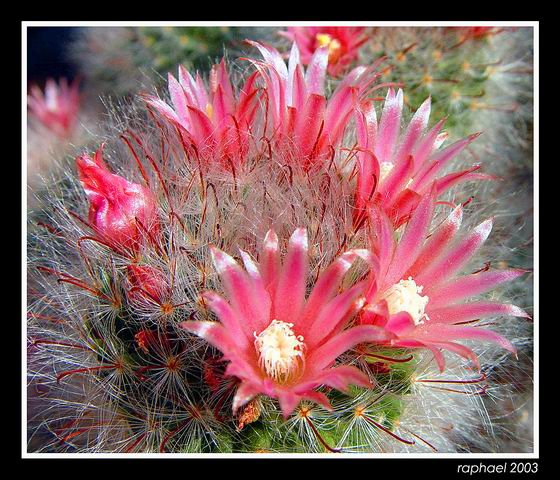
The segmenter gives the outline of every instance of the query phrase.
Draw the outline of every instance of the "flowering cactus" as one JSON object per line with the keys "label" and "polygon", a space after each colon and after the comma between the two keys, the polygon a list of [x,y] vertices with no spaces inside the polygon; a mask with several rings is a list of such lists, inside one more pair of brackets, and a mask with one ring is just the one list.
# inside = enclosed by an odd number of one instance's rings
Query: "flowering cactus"
{"label": "flowering cactus", "polygon": [[486,271],[453,278],[484,243],[491,231],[493,221],[487,220],[459,240],[454,241],[462,219],[462,206],[456,207],[445,221],[425,240],[434,208],[434,191],[424,197],[412,216],[399,242],[395,242],[390,221],[382,211],[375,211],[373,224],[375,251],[372,258],[373,268],[360,323],[380,326],[395,336],[389,341],[390,345],[410,348],[426,347],[432,350],[440,368],[444,370],[445,361],[439,350],[447,349],[478,363],[472,350],[454,342],[460,339],[474,339],[494,342],[515,354],[515,349],[509,341],[495,332],[478,327],[465,325],[472,321],[497,315],[528,316],[522,309],[512,305],[488,301],[459,303],[464,300],[492,289],[500,284],[514,279],[526,272],[519,270]]}
{"label": "flowering cactus", "polygon": [[[475,264],[492,227],[488,220],[459,237],[459,225],[471,197],[454,178],[469,175],[464,172],[446,174],[474,138],[463,139],[442,149],[442,121],[429,128],[430,99],[424,103],[401,134],[404,92],[394,92],[394,82],[375,84],[381,60],[353,68],[330,93],[327,46],[318,48],[304,73],[297,44],[292,46],[287,65],[276,48],[253,42],[262,58],[251,58],[239,90],[225,59],[213,68],[208,83],[179,67],[179,80],[169,75],[170,104],[155,96],[139,96],[127,122],[108,127],[106,165],[100,147],[93,158],[83,153],[76,161],[77,172],[50,187],[42,216],[30,218],[28,307],[29,449],[36,451],[123,452],[354,452],[496,450],[488,427],[481,399],[494,386],[495,371],[508,362],[500,347],[523,356],[526,342],[517,335],[527,320],[525,311],[499,299],[499,287],[521,276],[521,269],[489,270],[457,276]],[[379,125],[372,92],[389,86]],[[394,216],[390,206],[407,189],[416,198]],[[494,298],[464,301],[495,288]],[[452,205],[453,211],[441,222],[442,211]],[[488,317],[496,319],[494,326],[479,322]],[[521,317],[504,323],[498,316]]]}
{"label": "flowering cactus", "polygon": [[305,229],[298,229],[291,235],[285,264],[280,263],[278,239],[273,230],[267,233],[261,253],[262,259],[258,267],[245,252],[241,252],[248,274],[244,273],[230,256],[216,249],[212,251],[215,266],[224,281],[231,305],[215,294],[207,293],[204,298],[221,321],[223,326],[213,322],[186,322],[182,324],[184,328],[206,339],[222,351],[225,359],[230,360],[226,373],[242,380],[233,401],[234,412],[257,395],[262,394],[279,399],[283,414],[286,419],[301,400],[306,398],[332,409],[326,395],[312,390],[322,384],[345,391],[350,383],[367,387],[371,383],[364,373],[352,366],[341,366],[330,368],[336,358],[357,344],[367,341],[378,342],[389,337],[378,327],[358,326],[345,330],[353,304],[363,289],[362,284],[334,296],[345,272],[349,269],[356,254],[348,251],[320,276],[308,299],[304,300],[306,286],[308,241]]}

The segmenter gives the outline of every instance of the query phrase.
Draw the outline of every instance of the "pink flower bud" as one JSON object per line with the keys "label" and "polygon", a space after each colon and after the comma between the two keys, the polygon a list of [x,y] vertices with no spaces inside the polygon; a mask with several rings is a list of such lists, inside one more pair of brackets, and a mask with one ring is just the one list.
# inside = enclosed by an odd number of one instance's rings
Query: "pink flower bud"
{"label": "pink flower bud", "polygon": [[167,281],[161,271],[147,265],[141,266],[132,264],[127,267],[128,278],[132,288],[128,296],[134,301],[141,301],[152,300],[161,304],[170,293],[170,289]]}
{"label": "pink flower bud", "polygon": [[76,161],[81,184],[88,197],[90,203],[89,220],[93,227],[102,238],[113,245],[135,251],[139,249],[142,232],[141,227],[150,232],[159,231],[157,209],[154,195],[148,188],[131,182],[109,171],[102,159],[103,144],[97,151],[93,159],[87,153],[77,157]]}

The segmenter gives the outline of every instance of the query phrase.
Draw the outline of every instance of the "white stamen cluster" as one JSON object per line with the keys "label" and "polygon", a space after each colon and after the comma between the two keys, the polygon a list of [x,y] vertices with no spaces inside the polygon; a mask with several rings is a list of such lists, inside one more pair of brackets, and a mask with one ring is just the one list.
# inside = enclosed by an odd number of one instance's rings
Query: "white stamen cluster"
{"label": "white stamen cluster", "polygon": [[274,319],[266,329],[257,336],[255,332],[255,347],[259,355],[259,362],[266,374],[280,383],[285,383],[299,371],[301,364],[304,360],[304,354],[305,346],[302,336],[296,336],[292,330],[293,324]]}
{"label": "white stamen cluster", "polygon": [[418,286],[410,276],[407,280],[401,280],[387,290],[383,296],[387,303],[388,308],[390,315],[404,311],[410,314],[416,325],[423,323],[423,318],[427,318],[425,313],[425,308],[429,300],[429,296],[420,296],[424,286]]}

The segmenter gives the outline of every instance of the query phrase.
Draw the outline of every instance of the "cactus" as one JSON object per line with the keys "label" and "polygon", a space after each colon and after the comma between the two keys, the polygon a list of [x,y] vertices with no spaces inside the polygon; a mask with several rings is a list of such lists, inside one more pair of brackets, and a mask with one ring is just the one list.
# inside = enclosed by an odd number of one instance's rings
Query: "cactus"
{"label": "cactus", "polygon": [[[487,259],[499,259],[502,250],[489,239],[491,221],[482,222],[498,204],[468,198],[491,180],[468,169],[455,173],[475,137],[459,140],[457,123],[452,125],[450,146],[429,121],[429,101],[414,115],[398,101],[406,96],[389,85],[383,108],[375,105],[382,62],[354,70],[338,80],[326,78],[328,46],[319,46],[305,72],[294,46],[287,66],[275,48],[254,42],[261,55],[239,64],[222,61],[207,76],[191,77],[188,67],[169,77],[169,99],[164,93],[134,97],[131,105],[111,112],[97,151],[77,155],[76,170],[57,171],[28,220],[28,450],[37,452],[318,453],[502,451],[509,426],[489,418],[483,398],[514,399],[515,385],[505,381],[504,369],[527,376],[524,360],[530,358],[530,328],[525,311],[501,300],[519,299],[514,289],[528,283],[525,270],[483,267]],[[446,304],[452,282],[466,282],[462,296]],[[494,222],[504,230],[508,226],[499,206]],[[492,288],[492,304],[477,296]],[[453,164],[449,169],[434,169],[444,158]],[[469,183],[457,183],[449,175],[468,176]],[[164,40],[156,39],[152,48],[165,51]],[[415,157],[426,164],[404,168]],[[417,285],[409,274],[432,281]],[[515,448],[530,451],[530,438]],[[437,281],[445,274],[454,277],[442,286]],[[401,135],[401,115],[409,119]],[[523,360],[517,368],[510,351]],[[474,316],[464,308],[482,308]],[[478,300],[458,305],[462,297]],[[434,177],[422,186],[427,171]],[[446,272],[436,273],[445,259]],[[458,228],[462,216],[467,228]]]}

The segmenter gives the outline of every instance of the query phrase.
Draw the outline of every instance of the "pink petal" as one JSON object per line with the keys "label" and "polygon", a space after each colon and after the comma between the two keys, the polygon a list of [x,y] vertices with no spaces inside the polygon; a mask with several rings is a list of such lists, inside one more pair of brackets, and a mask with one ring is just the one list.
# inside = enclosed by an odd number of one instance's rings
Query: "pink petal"
{"label": "pink petal", "polygon": [[[390,316],[386,300],[383,299],[373,304],[368,304],[364,306],[360,312],[359,323],[365,325],[373,325],[381,327],[385,327]],[[366,298],[372,298],[377,290],[375,287],[375,282],[371,283],[374,287],[371,292],[367,294]]]}
{"label": "pink petal", "polygon": [[176,79],[169,72],[168,77],[168,85],[170,96],[176,112],[181,124],[187,128],[189,115],[186,97],[182,87]]}
{"label": "pink petal", "polygon": [[379,262],[379,271],[375,273],[378,279],[385,278],[387,270],[392,260],[395,249],[395,243],[393,235],[393,227],[387,215],[381,210],[375,206],[370,209],[370,222],[374,234],[370,241],[374,247],[374,253],[377,257]]}
{"label": "pink petal", "polygon": [[270,322],[270,298],[257,295],[250,280],[247,275],[235,261],[233,258],[215,247],[210,247],[212,259],[216,269],[219,274],[228,297],[233,308],[243,320],[243,326],[244,330],[248,336],[252,336],[254,332],[260,333]]}
{"label": "pink petal", "polygon": [[233,414],[235,415],[239,408],[240,408],[246,404],[261,392],[258,386],[246,382],[242,382],[238,387],[233,400]]}
{"label": "pink petal", "polygon": [[202,292],[202,297],[210,309],[214,312],[230,335],[235,343],[239,345],[240,348],[244,348],[249,344],[247,335],[244,333],[241,320],[236,313],[226,301],[220,296],[214,292],[210,291]]}
{"label": "pink petal", "polygon": [[318,371],[328,366],[340,355],[356,345],[364,342],[379,343],[383,343],[391,340],[394,336],[380,327],[369,325],[360,325],[349,329],[335,336],[310,354],[307,360],[309,369],[313,371]]}
{"label": "pink petal", "polygon": [[436,362],[440,371],[440,372],[444,372],[445,368],[445,358],[440,348],[437,348],[436,344],[432,343],[424,343],[424,347],[428,349],[433,353],[434,357],[434,359]]}
{"label": "pink petal", "polygon": [[420,201],[422,197],[417,193],[405,187],[396,197],[391,205],[387,209],[389,216],[396,228],[407,222],[410,216]]}
{"label": "pink petal", "polygon": [[413,150],[413,155],[415,159],[416,170],[415,175],[422,169],[425,161],[431,154],[436,147],[437,149],[436,143],[441,130],[446,120],[442,119],[419,141]]}
{"label": "pink petal", "polygon": [[257,98],[258,89],[256,88],[255,83],[258,76],[258,72],[254,72],[246,81],[239,95],[239,101],[237,109],[237,118],[239,123],[245,128],[249,128],[252,124],[256,114],[258,105]]}
{"label": "pink petal", "polygon": [[301,396],[293,393],[284,391],[278,393],[278,398],[283,416],[286,420],[301,401]]}
{"label": "pink petal", "polygon": [[496,180],[497,177],[488,174],[480,173],[474,173],[482,167],[479,165],[475,165],[469,169],[449,174],[436,180],[434,183],[437,189],[438,196],[440,195],[455,185],[467,181]]}
{"label": "pink petal", "polygon": [[373,198],[377,188],[380,168],[377,159],[370,150],[358,152],[358,170],[355,205],[356,211],[354,217],[356,223],[362,220],[368,204]]}
{"label": "pink petal", "polygon": [[440,284],[457,272],[475,253],[488,237],[492,228],[492,218],[482,223],[460,241],[429,267],[419,273],[415,280],[417,284],[426,286],[425,290],[429,297],[434,290],[435,286]]}
{"label": "pink petal", "polygon": [[324,84],[328,62],[328,47],[321,47],[316,50],[306,71],[305,80],[308,91],[311,94],[315,94],[320,96],[324,95]]}
{"label": "pink petal", "polygon": [[322,372],[312,380],[317,384],[322,384],[336,389],[342,391],[347,391],[349,385],[354,385],[368,388],[372,388],[372,382],[366,374],[354,366],[346,365],[341,365]]}
{"label": "pink petal", "polygon": [[310,400],[320,405],[328,411],[332,411],[333,409],[328,398],[324,393],[311,390],[301,394],[303,398]]}
{"label": "pink petal", "polygon": [[503,283],[511,281],[526,273],[526,270],[514,269],[481,272],[460,277],[440,286],[431,293],[429,305],[430,309],[435,309],[441,306],[443,307],[447,305],[488,291]]}
{"label": "pink petal", "polygon": [[290,92],[292,91],[291,84],[296,68],[301,65],[300,52],[296,42],[295,41],[292,45],[288,62],[288,91]]}
{"label": "pink petal", "polygon": [[212,104],[212,122],[221,129],[225,126],[226,119],[232,121],[230,116],[233,111],[229,109],[227,105],[225,100],[225,96],[221,85],[218,85],[214,94]]}
{"label": "pink petal", "polygon": [[295,107],[298,111],[302,111],[304,107],[307,96],[307,89],[304,78],[302,68],[299,64],[294,73],[293,83],[292,88],[291,106]]}
{"label": "pink petal", "polygon": [[358,165],[358,172],[356,192],[356,206],[357,212],[354,219],[361,217],[368,201],[372,198],[379,179],[380,172],[379,163],[373,152],[373,146],[377,128],[377,120],[374,106],[372,102],[364,102],[361,106],[356,109],[355,117],[357,140],[359,151],[357,155]]}
{"label": "pink petal", "polygon": [[338,295],[323,307],[317,317],[311,322],[305,325],[309,330],[302,328],[302,334],[306,344],[309,349],[313,349],[318,344],[330,335],[345,326],[341,322],[350,310],[353,304],[363,291],[364,284],[360,283]]}
{"label": "pink petal", "polygon": [[408,312],[402,311],[404,312],[399,312],[390,316],[384,328],[398,336],[406,336],[406,332],[407,332],[414,328],[415,324],[411,316]]}
{"label": "pink petal", "polygon": [[411,154],[413,149],[421,135],[422,135],[428,124],[431,108],[431,99],[429,96],[417,110],[409,124],[394,161],[395,164],[405,160],[407,156]]}
{"label": "pink petal", "polygon": [[414,278],[421,272],[425,270],[435,261],[451,242],[459,229],[462,221],[462,214],[463,210],[462,206],[457,206],[447,218],[435,231],[426,242],[414,264],[408,271],[405,276],[411,276]]}
{"label": "pink petal", "polygon": [[386,284],[393,284],[402,279],[404,274],[416,260],[425,240],[431,222],[434,209],[434,191],[425,196],[417,207],[407,225],[403,235],[398,244],[394,256],[394,260],[391,264],[387,273],[386,280]]}
{"label": "pink petal", "polygon": [[366,150],[369,149],[373,149],[373,146],[377,130],[377,118],[375,108],[373,102],[369,101],[370,102],[364,102],[357,108],[355,116],[356,121],[357,137],[358,146],[362,149]]}
{"label": "pink petal", "polygon": [[403,105],[403,94],[400,88],[396,96],[392,88],[390,88],[387,95],[382,113],[378,131],[377,139],[374,152],[381,162],[392,162],[395,145],[400,129],[401,114]]}
{"label": "pink petal", "polygon": [[432,159],[430,163],[425,165],[416,175],[411,186],[412,189],[417,191],[420,190],[432,182],[440,171],[456,156],[481,134],[477,133],[456,142],[435,155]]}
{"label": "pink petal", "polygon": [[164,102],[162,100],[152,96],[146,96],[145,99],[147,103],[151,105],[162,115],[169,120],[182,126],[186,129],[188,128],[188,125],[183,122],[171,107]]}
{"label": "pink petal", "polygon": [[331,98],[326,109],[325,116],[325,124],[324,131],[325,137],[331,145],[335,145],[342,136],[347,125],[355,103],[356,103],[354,87],[345,87],[336,98]]}
{"label": "pink petal", "polygon": [[308,245],[307,232],[305,228],[300,228],[295,230],[291,237],[289,242],[287,255],[279,278],[274,299],[274,317],[270,317],[287,322],[291,322],[300,316],[304,301],[307,281],[308,267]]}
{"label": "pink petal", "polygon": [[218,349],[225,355],[235,354],[238,350],[233,340],[228,333],[225,327],[218,322],[206,321],[187,321],[179,323],[179,326],[184,329],[199,336]]}
{"label": "pink petal", "polygon": [[426,324],[416,338],[426,342],[442,342],[451,341],[459,339],[463,339],[478,340],[484,342],[492,342],[509,351],[516,354],[516,349],[505,337],[491,330],[474,327],[463,327],[451,325],[437,324]]}
{"label": "pink petal", "polygon": [[385,208],[391,204],[404,186],[411,178],[414,167],[414,160],[412,156],[408,156],[405,160],[394,166],[393,168],[381,184],[378,190],[378,194],[382,204]]}
{"label": "pink petal", "polygon": [[259,259],[259,267],[262,279],[265,287],[271,296],[274,297],[274,293],[276,290],[277,279],[278,279],[281,266],[280,262],[280,258],[278,238],[276,234],[273,230],[269,230],[265,236]]}
{"label": "pink petal", "polygon": [[266,90],[265,92],[268,99],[268,103],[270,112],[272,114],[274,127],[278,129],[282,126],[285,117],[286,103],[286,79],[283,80],[277,70],[270,64],[262,64],[262,62],[255,61],[251,59],[247,59],[257,68],[259,74],[264,80],[266,84]]}
{"label": "pink petal", "polygon": [[196,88],[195,92],[197,96],[199,107],[200,109],[204,110],[209,103],[210,103],[208,94],[206,90],[206,87],[199,72],[197,71],[195,79],[196,84]]}
{"label": "pink petal", "polygon": [[306,319],[306,321],[313,319],[324,305],[331,300],[337,291],[340,284],[346,273],[351,267],[357,256],[354,251],[348,251],[336,259],[326,270],[322,272],[314,286],[306,303],[302,318]]}
{"label": "pink petal", "polygon": [[230,353],[226,356],[223,357],[231,361],[227,365],[224,376],[232,376],[251,383],[261,382],[263,374],[259,367],[255,363],[254,358],[248,359],[239,354],[235,354],[239,352]]}
{"label": "pink petal", "polygon": [[207,101],[200,102],[199,99],[202,96],[197,92],[198,88],[194,80],[189,72],[181,65],[179,65],[179,82],[187,99],[187,105],[198,107],[200,109],[205,109],[208,102]]}
{"label": "pink petal", "polygon": [[482,318],[501,315],[515,316],[520,317],[529,318],[529,315],[520,308],[514,305],[491,302],[472,302],[466,304],[456,305],[429,310],[428,314],[431,323],[438,323],[455,324],[477,319]]}
{"label": "pink petal", "polygon": [[301,155],[306,156],[311,154],[315,145],[318,141],[318,135],[321,130],[326,102],[325,97],[319,95],[311,94],[308,98],[303,111],[299,112],[295,128],[295,141],[299,148]]}
{"label": "pink petal", "polygon": [[259,50],[265,61],[272,66],[284,81],[286,81],[288,77],[288,70],[284,61],[282,57],[278,51],[274,48],[270,46],[263,43],[263,44],[249,40],[246,42],[255,47]]}
{"label": "pink petal", "polygon": [[191,128],[190,132],[196,141],[199,148],[205,145],[212,137],[214,131],[214,127],[205,113],[193,107],[188,107],[191,120]]}
{"label": "pink petal", "polygon": [[451,342],[437,342],[431,344],[440,347],[456,354],[472,362],[476,368],[480,371],[480,365],[477,357],[475,353],[471,349],[460,344],[455,343]]}
{"label": "pink petal", "polygon": [[223,96],[224,110],[228,113],[232,113],[235,109],[235,99],[232,84],[231,86],[230,77],[226,65],[225,60],[222,58],[221,62],[216,66],[216,65],[212,68],[211,79],[215,79],[216,85],[215,92],[220,86]]}

